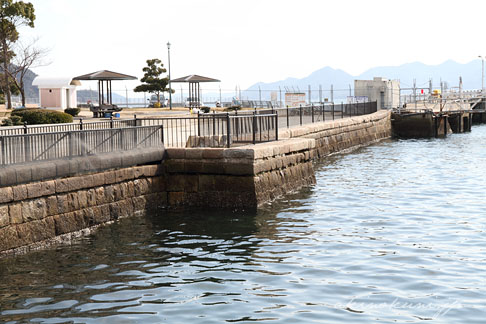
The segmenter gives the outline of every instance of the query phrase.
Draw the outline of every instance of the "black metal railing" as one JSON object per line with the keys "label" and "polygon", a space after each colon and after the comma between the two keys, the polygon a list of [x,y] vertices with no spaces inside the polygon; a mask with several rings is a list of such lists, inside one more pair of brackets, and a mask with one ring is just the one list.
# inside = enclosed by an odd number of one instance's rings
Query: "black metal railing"
{"label": "black metal railing", "polygon": [[115,128],[88,130],[80,130],[61,132],[54,132],[30,134],[10,135],[0,136],[0,161],[1,165],[6,165],[37,161],[42,161],[60,159],[114,152],[139,148],[163,146],[163,126],[141,126],[139,127]]}
{"label": "black metal railing", "polygon": [[57,124],[39,125],[29,125],[25,124],[22,126],[0,127],[0,136],[10,135],[31,134],[45,133],[62,132],[82,130],[107,129],[112,128],[121,128],[137,126],[136,123],[136,119],[118,120],[112,118],[104,121],[84,122],[81,118],[78,122]]}
{"label": "black metal railing", "polygon": [[221,146],[229,147],[234,144],[259,143],[278,139],[278,117],[276,113],[270,114],[237,114],[231,113],[216,114],[198,114],[198,116],[170,118],[141,118],[136,120],[139,125],[162,125],[164,129],[164,143],[166,147],[186,147],[188,140],[195,137],[201,137],[211,138],[217,142]]}
{"label": "black metal railing", "polygon": [[164,118],[136,118],[125,120],[111,120],[91,122],[84,122],[65,124],[21,126],[0,128],[1,165],[20,163],[32,161],[48,160],[103,153],[164,144],[167,147],[187,147],[190,140],[198,139],[207,140],[212,144],[200,146],[232,147],[232,145],[253,144],[269,141],[278,140],[278,129],[324,121],[373,113],[377,111],[376,101],[350,104],[327,104],[293,107],[264,109],[193,115],[188,117]]}

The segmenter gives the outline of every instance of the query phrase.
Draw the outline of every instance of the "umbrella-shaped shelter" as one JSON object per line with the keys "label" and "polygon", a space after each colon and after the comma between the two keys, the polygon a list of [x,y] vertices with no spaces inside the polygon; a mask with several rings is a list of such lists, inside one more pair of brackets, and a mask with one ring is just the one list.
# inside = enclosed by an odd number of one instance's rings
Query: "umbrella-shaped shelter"
{"label": "umbrella-shaped shelter", "polygon": [[[94,107],[90,109],[94,112],[94,117],[98,117],[98,115],[107,112],[120,111],[116,106],[112,104],[112,84],[111,84],[113,80],[136,80],[136,77],[120,73],[110,71],[106,70],[99,71],[83,75],[73,78],[73,80],[98,80],[99,107]],[[105,94],[105,88],[106,90],[106,97]]]}
{"label": "umbrella-shaped shelter", "polygon": [[220,82],[220,80],[215,79],[198,75],[191,75],[179,78],[170,80],[173,83],[189,83],[189,95],[188,99],[190,108],[199,108],[201,103],[200,99],[201,97],[200,82]]}

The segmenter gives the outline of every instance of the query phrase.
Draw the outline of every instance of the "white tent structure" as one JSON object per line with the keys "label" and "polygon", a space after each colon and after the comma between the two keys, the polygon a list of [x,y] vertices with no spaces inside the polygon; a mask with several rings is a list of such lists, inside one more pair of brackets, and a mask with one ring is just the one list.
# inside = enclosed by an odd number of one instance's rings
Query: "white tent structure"
{"label": "white tent structure", "polygon": [[39,87],[39,101],[41,107],[50,108],[59,108],[57,109],[73,108],[77,107],[77,98],[76,87],[81,85],[80,81],[67,77],[54,78],[36,77],[31,84]]}

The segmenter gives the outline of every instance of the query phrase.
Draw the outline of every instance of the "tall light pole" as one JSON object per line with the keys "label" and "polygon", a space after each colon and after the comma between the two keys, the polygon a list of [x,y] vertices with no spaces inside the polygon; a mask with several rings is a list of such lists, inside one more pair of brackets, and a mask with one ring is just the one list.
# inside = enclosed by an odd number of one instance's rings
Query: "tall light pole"
{"label": "tall light pole", "polygon": [[171,46],[170,42],[167,43],[168,53],[168,67],[169,71],[168,75],[169,79],[169,105],[171,111],[172,109],[172,101],[171,96],[172,92],[171,85],[171,80],[170,57],[170,46]]}
{"label": "tall light pole", "polygon": [[481,58],[482,64],[482,81],[481,92],[483,95],[484,89],[484,61],[485,57],[480,55],[480,56],[477,57]]}

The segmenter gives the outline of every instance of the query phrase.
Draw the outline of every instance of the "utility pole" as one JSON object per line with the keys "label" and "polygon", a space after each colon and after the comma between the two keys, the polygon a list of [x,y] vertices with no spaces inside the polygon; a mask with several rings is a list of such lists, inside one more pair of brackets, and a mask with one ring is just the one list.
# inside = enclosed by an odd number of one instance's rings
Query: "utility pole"
{"label": "utility pole", "polygon": [[312,101],[311,96],[311,85],[308,85],[308,90],[309,104],[310,105]]}
{"label": "utility pole", "polygon": [[171,85],[171,76],[170,53],[170,46],[171,46],[170,42],[167,42],[168,54],[168,66],[169,74],[168,72],[169,84],[169,106],[171,111],[172,109],[172,100],[171,96],[172,92]]}
{"label": "utility pole", "polygon": [[417,104],[416,89],[416,79],[413,79],[413,90],[414,98],[415,106],[415,110],[417,110]]}
{"label": "utility pole", "polygon": [[481,58],[482,64],[482,73],[481,90],[481,94],[483,94],[484,90],[484,62],[485,56],[481,56],[481,55],[477,57]]}

